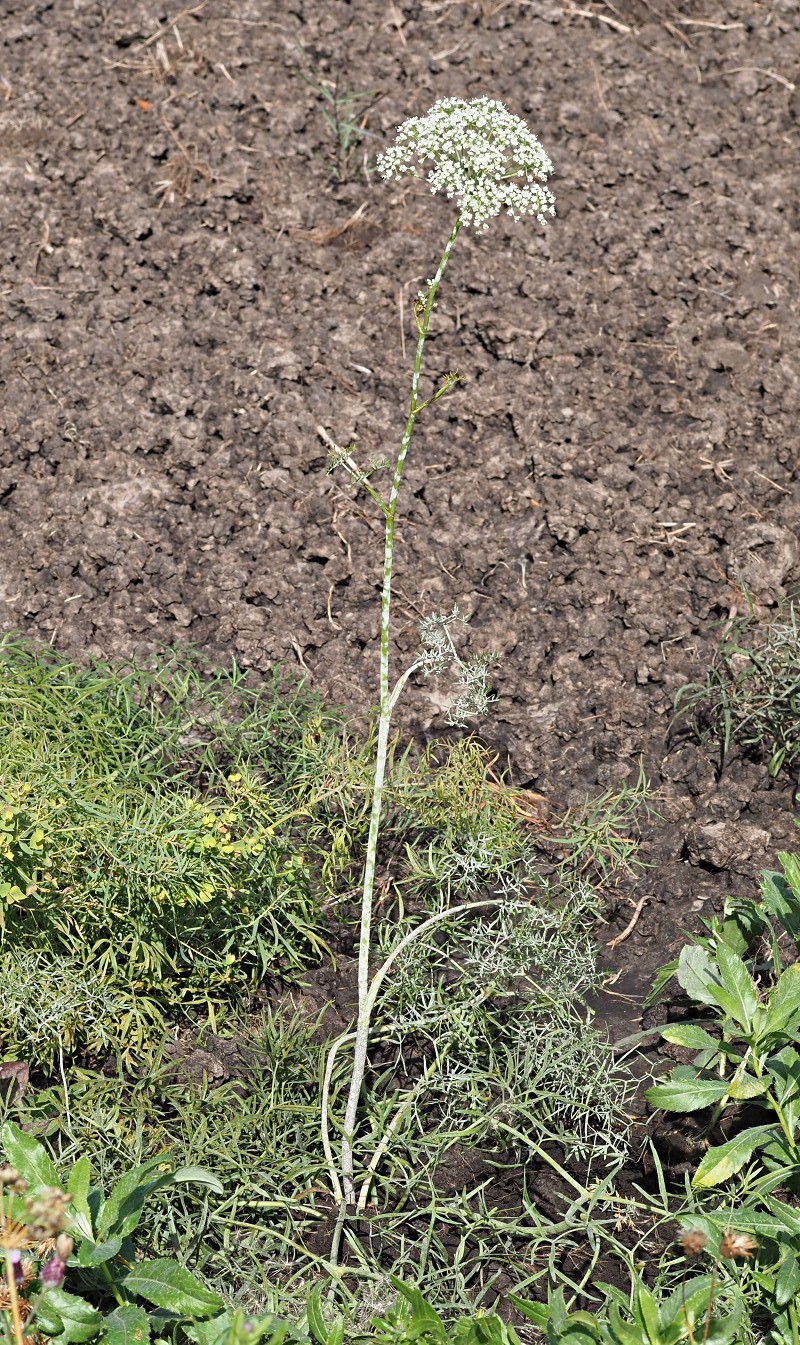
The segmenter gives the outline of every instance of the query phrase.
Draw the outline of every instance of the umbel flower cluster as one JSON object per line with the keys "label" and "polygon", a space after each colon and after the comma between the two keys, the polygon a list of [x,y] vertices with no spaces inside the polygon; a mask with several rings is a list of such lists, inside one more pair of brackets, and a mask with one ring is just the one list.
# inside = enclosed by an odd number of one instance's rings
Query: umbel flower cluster
{"label": "umbel flower cluster", "polygon": [[[508,110],[503,103],[483,97],[474,100],[446,99],[438,101],[424,116],[410,118],[399,127],[394,144],[376,159],[378,170],[386,180],[407,175],[425,177],[434,193],[440,191],[458,202],[461,222],[483,232],[489,220],[504,210],[515,220],[531,214],[543,225],[546,215],[555,215],[554,196],[542,182],[553,172],[553,165],[538,140],[523,121]],[[431,162],[427,173],[419,172],[417,165]]]}

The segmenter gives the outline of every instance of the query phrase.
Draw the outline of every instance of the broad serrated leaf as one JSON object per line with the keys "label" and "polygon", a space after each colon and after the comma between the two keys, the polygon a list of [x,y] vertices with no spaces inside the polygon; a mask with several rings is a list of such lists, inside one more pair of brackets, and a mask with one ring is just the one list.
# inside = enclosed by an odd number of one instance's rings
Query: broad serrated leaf
{"label": "broad serrated leaf", "polygon": [[678,1066],[673,1071],[668,1080],[648,1089],[645,1095],[651,1105],[668,1111],[691,1112],[711,1106],[727,1095],[728,1089],[728,1082],[711,1075],[704,1076],[690,1067]]}
{"label": "broad serrated leaf", "polygon": [[752,1127],[743,1131],[733,1139],[721,1145],[709,1149],[702,1159],[693,1178],[692,1185],[697,1188],[702,1189],[718,1186],[737,1173],[752,1156],[755,1151],[761,1144],[774,1137],[777,1128],[771,1126]]}
{"label": "broad serrated leaf", "polygon": [[533,1322],[537,1329],[544,1332],[550,1318],[550,1311],[545,1304],[521,1298],[511,1292],[508,1296],[509,1301],[522,1316]]}
{"label": "broad serrated leaf", "polygon": [[707,952],[696,944],[688,944],[682,949],[678,961],[676,976],[681,987],[690,997],[698,1002],[717,1008],[723,1007],[718,996],[718,983],[714,966]]}
{"label": "broad serrated leaf", "polygon": [[140,1296],[157,1307],[164,1309],[178,1317],[206,1317],[219,1312],[224,1305],[220,1296],[208,1289],[178,1262],[165,1258],[137,1263],[122,1281],[126,1292]]}
{"label": "broad serrated leaf", "polygon": [[737,1071],[730,1081],[729,1094],[732,1099],[738,1101],[751,1099],[763,1095],[767,1090],[767,1085],[764,1080],[760,1080],[746,1071]]}
{"label": "broad serrated leaf", "polygon": [[105,1345],[146,1345],[150,1338],[151,1329],[148,1314],[144,1309],[134,1304],[126,1303],[114,1309],[105,1317],[102,1339]]}
{"label": "broad serrated leaf", "polygon": [[42,1145],[12,1122],[8,1120],[0,1130],[0,1142],[10,1165],[18,1170],[28,1183],[32,1194],[40,1187],[60,1187],[60,1179],[53,1164]]}
{"label": "broad serrated leaf", "polygon": [[800,1236],[800,1211],[771,1196],[765,1196],[764,1202],[778,1221],[783,1232],[795,1237]]}
{"label": "broad serrated leaf", "polygon": [[797,855],[789,852],[779,852],[778,857],[782,867],[784,876],[791,890],[793,896],[800,902],[800,860]]}
{"label": "broad serrated leaf", "polygon": [[148,1196],[169,1180],[172,1171],[160,1173],[156,1170],[168,1160],[168,1156],[163,1154],[154,1157],[123,1174],[114,1187],[98,1213],[96,1224],[98,1236],[104,1240],[116,1232],[124,1236],[134,1231],[141,1217],[142,1210]]}
{"label": "broad serrated leaf", "polygon": [[241,1313],[234,1314],[229,1309],[218,1316],[208,1320],[201,1321],[195,1320],[182,1325],[183,1334],[198,1345],[227,1345],[232,1338],[232,1333],[234,1325]]}
{"label": "broad serrated leaf", "polygon": [[784,971],[770,993],[764,1022],[760,1034],[761,1038],[776,1034],[794,1036],[800,1023],[800,964],[794,963]]}
{"label": "broad serrated leaf", "polygon": [[778,1271],[775,1283],[775,1298],[778,1305],[782,1307],[790,1302],[800,1290],[800,1264],[794,1254],[789,1252]]}
{"label": "broad serrated leaf", "polygon": [[731,1345],[738,1340],[743,1310],[741,1298],[737,1298],[732,1311],[726,1318],[712,1317],[703,1336],[706,1345]]}
{"label": "broad serrated leaf", "polygon": [[74,1164],[67,1181],[66,1190],[72,1198],[73,1210],[69,1226],[84,1238],[93,1239],[93,1229],[91,1213],[88,1198],[91,1182],[91,1167],[88,1157],[83,1155]]}
{"label": "broad serrated leaf", "polygon": [[[791,937],[797,942],[800,937],[800,890],[793,892],[783,873],[763,870],[760,876],[760,892],[762,904],[769,913],[778,919]],[[792,856],[780,854],[781,860],[792,860]]]}
{"label": "broad serrated leaf", "polygon": [[711,1275],[694,1276],[684,1282],[667,1298],[662,1300],[660,1315],[662,1322],[672,1322],[678,1313],[695,1321],[699,1315],[704,1315],[707,1308],[709,1291],[715,1285],[715,1277]]}
{"label": "broad serrated leaf", "polygon": [[649,1007],[658,1000],[665,987],[677,972],[678,963],[677,959],[657,969],[650,990],[643,1003],[644,1008]]}
{"label": "broad serrated leaf", "polygon": [[123,1239],[119,1234],[101,1243],[95,1243],[85,1240],[80,1243],[77,1253],[78,1262],[82,1267],[89,1268],[102,1264],[113,1258],[121,1250]]}
{"label": "broad serrated leaf", "polygon": [[438,1313],[425,1299],[419,1290],[395,1276],[390,1276],[391,1282],[396,1290],[411,1305],[414,1329],[419,1332],[423,1328],[434,1335],[438,1339],[446,1342],[447,1336],[444,1324]]}
{"label": "broad serrated leaf", "polygon": [[[37,1310],[37,1326],[47,1334],[57,1336],[58,1345],[80,1344],[97,1336],[103,1327],[104,1321],[103,1315],[84,1299],[57,1287],[46,1291],[40,1301]],[[61,1322],[60,1328],[52,1329],[53,1322]]]}
{"label": "broad serrated leaf", "polygon": [[[751,1032],[755,1013],[758,1006],[758,994],[754,983],[741,957],[724,942],[719,942],[716,949],[716,959],[720,977],[729,998],[726,1010],[743,1029],[746,1034]],[[721,994],[719,986],[716,993]]]}
{"label": "broad serrated leaf", "polygon": [[640,1281],[636,1291],[636,1302],[635,1311],[638,1319],[646,1333],[651,1345],[658,1345],[659,1332],[658,1327],[658,1305],[646,1285]]}
{"label": "broad serrated leaf", "polygon": [[686,1023],[682,1024],[670,1024],[661,1029],[661,1035],[664,1040],[692,1050],[698,1050],[712,1049],[716,1051],[720,1050],[720,1042],[698,1025]]}

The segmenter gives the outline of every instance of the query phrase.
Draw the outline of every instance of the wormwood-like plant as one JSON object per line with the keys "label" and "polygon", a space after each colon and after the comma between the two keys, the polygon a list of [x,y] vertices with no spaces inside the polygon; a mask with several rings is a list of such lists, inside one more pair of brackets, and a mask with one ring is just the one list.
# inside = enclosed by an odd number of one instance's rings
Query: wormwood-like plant
{"label": "wormwood-like plant", "polygon": [[[421,653],[393,684],[390,679],[390,650],[392,575],[398,501],[407,455],[419,416],[453,388],[461,376],[451,370],[427,397],[421,388],[424,349],[439,286],[460,231],[469,226],[482,233],[503,209],[515,220],[530,214],[542,223],[555,209],[552,195],[543,183],[552,171],[550,159],[528,127],[497,101],[484,98],[468,101],[452,98],[438,102],[424,116],[411,118],[400,127],[394,144],[378,158],[378,170],[385,179],[424,176],[433,192],[442,191],[457,203],[456,217],[434,276],[420,293],[414,308],[418,336],[414,359],[409,406],[387,498],[371,483],[378,464],[362,469],[353,456],[354,446],[332,449],[329,470],[341,466],[366,491],[384,518],[385,532],[380,627],[379,709],[370,819],[362,892],[358,961],[358,1009],[355,1031],[336,1039],[329,1052],[325,1074],[322,1109],[323,1141],[339,1215],[330,1258],[335,1263],[347,1210],[358,1205],[355,1158],[360,1103],[368,1056],[371,1024],[379,992],[395,964],[419,938],[465,909],[458,905],[435,912],[397,942],[371,977],[373,897],[392,715],[404,687],[413,673],[440,674],[455,665],[460,679],[459,694],[449,713],[450,723],[463,724],[469,716],[484,712],[492,700],[488,681],[493,655],[461,658],[452,635],[462,619],[456,607],[449,613],[431,615],[421,623]],[[345,1043],[353,1044],[353,1064],[341,1134],[340,1162],[335,1160],[329,1133],[328,1098],[336,1056]],[[496,902],[472,902],[473,909]]]}

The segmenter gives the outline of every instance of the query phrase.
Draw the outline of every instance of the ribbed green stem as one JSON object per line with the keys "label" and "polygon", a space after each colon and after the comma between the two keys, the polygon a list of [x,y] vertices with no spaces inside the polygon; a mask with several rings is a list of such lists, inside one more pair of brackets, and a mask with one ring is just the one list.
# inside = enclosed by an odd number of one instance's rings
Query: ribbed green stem
{"label": "ribbed green stem", "polygon": [[369,980],[372,916],[376,863],[392,712],[407,673],[390,692],[389,652],[392,578],[397,503],[406,458],[420,407],[419,388],[424,347],[436,294],[461,225],[459,217],[455,223],[428,291],[422,312],[418,319],[418,334],[414,363],[409,411],[395,467],[386,513],[384,559],[380,627],[380,708],[371,809],[361,907],[358,970],[358,1009],[353,1066],[344,1121],[341,1155],[342,1187],[345,1205],[355,1205],[354,1146],[358,1110],[367,1060],[372,1009]]}

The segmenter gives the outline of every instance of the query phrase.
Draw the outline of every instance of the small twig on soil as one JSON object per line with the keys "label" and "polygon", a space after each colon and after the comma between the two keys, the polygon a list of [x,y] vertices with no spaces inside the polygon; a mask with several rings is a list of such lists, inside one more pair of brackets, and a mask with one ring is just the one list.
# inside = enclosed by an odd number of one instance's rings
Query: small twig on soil
{"label": "small twig on soil", "polygon": [[310,230],[292,229],[288,231],[291,238],[301,241],[308,241],[321,246],[326,245],[340,237],[347,231],[355,226],[363,217],[369,204],[365,201],[358,207],[356,211],[343,222],[328,228],[317,226]]}
{"label": "small twig on soil", "polygon": [[161,113],[162,124],[178,149],[181,158],[176,162],[174,155],[168,162],[167,168],[171,169],[170,177],[156,183],[156,189],[161,192],[160,210],[167,201],[174,199],[175,194],[187,196],[191,187],[193,175],[196,173],[207,181],[211,180],[211,171],[202,163],[195,160]]}
{"label": "small twig on soil", "polygon": [[628,924],[622,932],[613,939],[608,941],[607,946],[613,949],[628,938],[635,928],[640,918],[643,909],[646,903],[651,899],[650,894],[646,894],[637,902],[632,916]]}
{"label": "small twig on soil", "polygon": [[328,590],[327,601],[327,615],[329,623],[333,629],[339,631],[343,628],[333,619],[331,609],[332,597],[335,585],[330,585]]}
{"label": "small twig on soil", "polygon": [[309,675],[311,671],[305,661],[300,645],[292,638],[290,642],[298,658],[298,660],[301,666]]}
{"label": "small twig on soil", "polygon": [[206,0],[203,0],[203,3],[181,10],[174,16],[166,21],[148,38],[143,41],[140,45],[141,49],[147,48],[152,44],[160,39],[174,27],[181,19],[201,12],[206,6]]}
{"label": "small twig on soil", "polygon": [[571,17],[575,16],[591,19],[595,19],[622,33],[629,33],[632,31],[631,27],[611,17],[591,10],[575,9],[568,9],[564,11],[567,16]]}
{"label": "small twig on soil", "polygon": [[747,26],[742,22],[721,23],[707,20],[697,19],[675,19],[674,21],[677,26],[690,26],[703,27],[723,31],[727,31],[735,29],[742,29]]}
{"label": "small twig on soil", "polygon": [[745,66],[737,67],[722,71],[723,74],[729,74],[747,72],[751,71],[762,74],[778,82],[784,86],[790,91],[794,91],[798,85],[770,69],[747,65]]}

